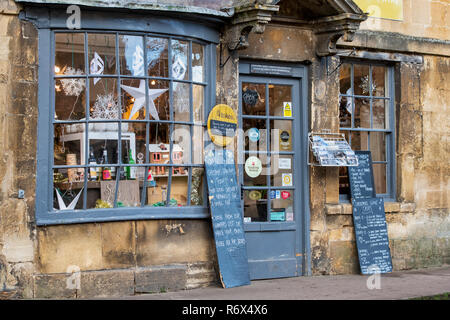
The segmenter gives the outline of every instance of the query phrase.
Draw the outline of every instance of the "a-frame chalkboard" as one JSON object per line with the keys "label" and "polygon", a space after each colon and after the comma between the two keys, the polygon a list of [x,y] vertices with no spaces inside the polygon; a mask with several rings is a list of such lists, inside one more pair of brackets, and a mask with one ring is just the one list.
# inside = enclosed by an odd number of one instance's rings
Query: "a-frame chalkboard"
{"label": "a-frame chalkboard", "polygon": [[213,230],[219,267],[220,279],[224,287],[227,288],[250,284],[250,279],[245,235],[243,227],[243,221],[239,186],[237,182],[236,171],[233,152],[229,150],[217,150],[213,149],[205,152],[205,163],[209,202],[210,206]]}

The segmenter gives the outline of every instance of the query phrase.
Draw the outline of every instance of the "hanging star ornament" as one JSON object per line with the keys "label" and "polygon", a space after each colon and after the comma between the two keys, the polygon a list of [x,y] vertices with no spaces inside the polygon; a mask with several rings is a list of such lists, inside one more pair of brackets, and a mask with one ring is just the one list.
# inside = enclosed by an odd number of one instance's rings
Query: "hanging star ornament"
{"label": "hanging star ornament", "polygon": [[[135,98],[133,106],[128,119],[132,119],[132,118],[145,104],[145,90],[146,92],[145,84],[145,80],[141,80],[138,88],[122,85],[121,86],[126,92]],[[155,105],[153,101],[166,91],[169,89],[148,89],[149,107],[149,111],[152,116],[155,120],[160,120]]]}

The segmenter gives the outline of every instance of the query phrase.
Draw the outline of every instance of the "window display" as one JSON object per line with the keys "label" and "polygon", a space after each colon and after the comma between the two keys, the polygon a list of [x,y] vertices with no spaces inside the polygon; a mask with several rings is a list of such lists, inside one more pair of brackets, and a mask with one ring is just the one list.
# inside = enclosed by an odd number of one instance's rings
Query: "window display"
{"label": "window display", "polygon": [[182,40],[146,35],[106,33],[75,32],[71,33],[55,32],[54,40],[55,56],[54,62],[53,179],[53,210],[99,209],[123,207],[165,207],[204,206],[203,162],[201,155],[203,148],[205,77],[205,45],[189,40]]}

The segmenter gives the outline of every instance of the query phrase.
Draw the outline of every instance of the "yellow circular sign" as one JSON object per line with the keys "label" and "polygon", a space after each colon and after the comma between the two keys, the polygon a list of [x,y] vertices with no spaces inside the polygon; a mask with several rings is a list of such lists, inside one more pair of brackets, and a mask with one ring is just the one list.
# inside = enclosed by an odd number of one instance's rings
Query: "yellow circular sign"
{"label": "yellow circular sign", "polygon": [[213,143],[219,146],[225,146],[229,144],[234,138],[236,132],[237,126],[237,117],[234,111],[230,106],[223,104],[219,104],[214,107],[211,111],[209,115],[207,125],[208,133]]}

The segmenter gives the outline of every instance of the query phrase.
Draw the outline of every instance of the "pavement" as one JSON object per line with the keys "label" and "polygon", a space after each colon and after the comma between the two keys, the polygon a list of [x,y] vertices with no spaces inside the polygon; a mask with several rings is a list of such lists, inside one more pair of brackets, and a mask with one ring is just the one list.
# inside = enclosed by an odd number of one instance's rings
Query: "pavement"
{"label": "pavement", "polygon": [[172,292],[139,295],[125,298],[132,300],[395,300],[440,294],[450,291],[450,266],[421,269],[420,270],[398,271],[387,274],[371,275],[331,275],[311,276],[251,281],[250,285],[225,289],[219,286],[215,286]]}

